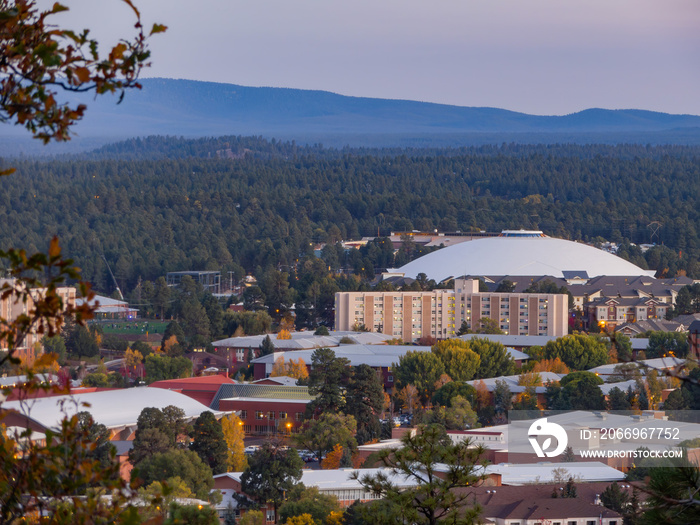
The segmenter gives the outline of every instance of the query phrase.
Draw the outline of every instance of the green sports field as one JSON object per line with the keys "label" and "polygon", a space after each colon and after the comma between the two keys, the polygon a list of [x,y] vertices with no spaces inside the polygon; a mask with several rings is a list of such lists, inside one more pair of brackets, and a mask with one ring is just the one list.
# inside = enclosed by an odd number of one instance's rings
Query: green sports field
{"label": "green sports field", "polygon": [[168,322],[143,320],[103,320],[96,323],[102,327],[104,334],[123,334],[134,335],[163,333],[168,324]]}

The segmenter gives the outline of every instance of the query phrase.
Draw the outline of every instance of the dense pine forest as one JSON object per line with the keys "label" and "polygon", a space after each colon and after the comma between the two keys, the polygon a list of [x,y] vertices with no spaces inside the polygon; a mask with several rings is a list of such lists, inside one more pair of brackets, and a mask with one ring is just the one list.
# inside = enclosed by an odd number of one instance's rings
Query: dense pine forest
{"label": "dense pine forest", "polygon": [[[241,275],[274,269],[289,273],[294,280],[298,261],[311,256],[313,243],[330,243],[323,256],[332,271],[344,267],[369,277],[377,268],[401,264],[422,253],[411,246],[394,257],[381,241],[349,254],[333,247],[337,241],[409,230],[474,231],[524,228],[539,229],[552,236],[595,242],[612,241],[623,243],[620,255],[669,277],[683,273],[700,279],[700,207],[700,148],[679,146],[509,145],[451,149],[334,149],[239,137],[192,140],[160,137],[132,140],[104,147],[84,157],[4,161],[3,166],[16,166],[16,174],[0,179],[0,247],[19,246],[31,250],[45,249],[51,237],[58,234],[66,252],[83,268],[83,274],[101,292],[112,293],[113,285],[102,256],[110,263],[123,289],[132,290],[140,279],[154,281],[168,271],[214,269]],[[644,253],[629,244],[657,242],[658,246]]]}

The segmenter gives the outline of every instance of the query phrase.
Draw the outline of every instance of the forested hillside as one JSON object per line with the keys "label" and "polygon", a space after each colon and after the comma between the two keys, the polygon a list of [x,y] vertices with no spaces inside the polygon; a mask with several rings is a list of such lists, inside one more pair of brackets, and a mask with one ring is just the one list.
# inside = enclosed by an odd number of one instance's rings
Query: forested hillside
{"label": "forested hillside", "polygon": [[[58,234],[67,253],[75,259],[98,290],[109,293],[113,287],[102,258],[103,253],[126,291],[133,289],[138,279],[154,280],[168,271],[210,269],[259,273],[273,267],[292,273],[296,261],[310,253],[311,243],[336,241],[411,229],[453,231],[535,228],[553,236],[571,239],[650,242],[653,220],[662,223],[657,240],[664,245],[642,256],[638,248],[624,247],[622,255],[671,277],[683,271],[700,278],[700,208],[700,149],[687,147],[599,146],[513,146],[435,150],[333,150],[267,142],[257,138],[230,138],[188,140],[167,138],[133,141],[105,148],[87,159],[69,158],[50,161],[16,160],[17,174],[0,179],[0,246],[45,249],[50,238]],[[368,276],[376,268],[405,262],[416,254],[403,253],[394,261],[379,249],[347,254],[327,248],[325,255],[331,268],[348,267]]]}

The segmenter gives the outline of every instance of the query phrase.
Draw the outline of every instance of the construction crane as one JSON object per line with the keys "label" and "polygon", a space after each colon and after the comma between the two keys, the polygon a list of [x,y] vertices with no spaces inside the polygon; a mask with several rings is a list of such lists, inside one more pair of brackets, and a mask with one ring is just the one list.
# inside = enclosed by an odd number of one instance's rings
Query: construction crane
{"label": "construction crane", "polygon": [[114,282],[117,291],[122,301],[126,301],[119,286],[117,281],[105,256],[102,253],[102,257]]}

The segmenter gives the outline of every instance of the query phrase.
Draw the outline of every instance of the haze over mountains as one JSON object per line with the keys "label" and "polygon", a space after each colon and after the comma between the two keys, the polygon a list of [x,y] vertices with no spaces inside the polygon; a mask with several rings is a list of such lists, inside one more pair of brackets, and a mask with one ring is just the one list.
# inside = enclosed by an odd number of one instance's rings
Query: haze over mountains
{"label": "haze over mountains", "polygon": [[[700,116],[668,114],[634,109],[626,110],[591,109],[564,116],[537,116],[494,108],[461,107],[413,101],[350,97],[323,91],[261,87],[247,87],[229,84],[156,78],[142,80],[143,90],[128,92],[122,104],[115,104],[116,97],[87,98],[88,110],[86,119],[77,126],[78,139],[75,144],[87,145],[137,136],[170,135],[193,137],[228,135],[255,135],[310,143],[321,142],[328,145],[415,146],[446,146],[509,142],[534,143],[574,142],[579,143],[618,143],[622,142],[700,144]],[[21,136],[21,129],[6,127],[0,131],[9,145],[8,137]]]}

